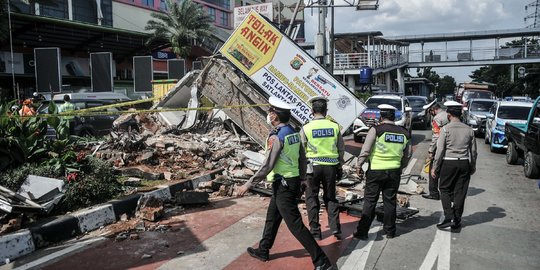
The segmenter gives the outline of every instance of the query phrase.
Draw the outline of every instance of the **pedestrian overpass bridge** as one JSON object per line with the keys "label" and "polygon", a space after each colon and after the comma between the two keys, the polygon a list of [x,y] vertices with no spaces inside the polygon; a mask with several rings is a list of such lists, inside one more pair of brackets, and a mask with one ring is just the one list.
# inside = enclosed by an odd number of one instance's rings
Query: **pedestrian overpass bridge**
{"label": "pedestrian overpass bridge", "polygon": [[[537,40],[540,35],[540,28],[526,28],[522,29],[475,31],[456,33],[443,33],[437,34],[384,37],[381,32],[343,33],[334,34],[335,50],[333,74],[337,77],[342,77],[343,81],[351,88],[356,88],[356,79],[362,66],[368,66],[372,68],[376,84],[386,85],[387,89],[397,89],[401,93],[404,88],[403,72],[405,68],[444,67],[477,66],[486,65],[511,64],[540,63],[540,44],[535,44],[530,40]],[[397,69],[397,85],[389,73]],[[530,42],[509,42],[518,40]]]}

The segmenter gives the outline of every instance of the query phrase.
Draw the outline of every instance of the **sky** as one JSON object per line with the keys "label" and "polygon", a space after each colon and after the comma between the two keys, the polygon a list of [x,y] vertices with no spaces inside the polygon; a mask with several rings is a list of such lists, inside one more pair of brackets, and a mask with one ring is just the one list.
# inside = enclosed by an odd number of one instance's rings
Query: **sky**
{"label": "sky", "polygon": [[[373,11],[358,11],[354,8],[335,8],[335,33],[351,32],[380,31],[386,36],[446,33],[472,31],[514,29],[527,27],[523,18],[532,11],[525,12],[525,6],[534,0],[403,0],[379,0],[379,10]],[[455,68],[440,68],[434,69],[439,74],[453,76],[457,82],[470,81],[469,74],[479,67],[457,67]],[[316,10],[311,11],[307,8],[304,14],[306,19],[305,28],[305,35],[308,42],[313,41],[318,27],[318,15]],[[344,0],[336,0],[337,3]],[[533,23],[528,21],[527,24]]]}

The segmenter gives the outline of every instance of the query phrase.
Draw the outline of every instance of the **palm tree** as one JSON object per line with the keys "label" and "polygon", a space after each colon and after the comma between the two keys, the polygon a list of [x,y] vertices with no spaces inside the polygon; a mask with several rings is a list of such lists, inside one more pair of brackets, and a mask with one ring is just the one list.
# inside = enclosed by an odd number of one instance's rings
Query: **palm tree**
{"label": "palm tree", "polygon": [[156,19],[149,20],[144,30],[153,31],[152,35],[146,42],[147,46],[154,45],[166,45],[171,47],[173,52],[185,58],[189,56],[193,42],[197,40],[200,41],[205,38],[210,37],[212,33],[213,23],[213,19],[197,4],[189,0],[184,0],[179,3],[173,0],[167,0],[166,5],[167,9],[166,13],[152,13],[152,17]]}

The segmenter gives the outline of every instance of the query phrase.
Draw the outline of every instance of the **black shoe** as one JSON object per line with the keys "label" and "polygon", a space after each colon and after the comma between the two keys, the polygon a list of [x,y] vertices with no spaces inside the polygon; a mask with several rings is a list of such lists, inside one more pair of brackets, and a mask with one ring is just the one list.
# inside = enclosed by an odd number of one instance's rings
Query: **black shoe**
{"label": "black shoe", "polygon": [[341,230],[336,230],[332,232],[333,236],[339,240],[341,240]]}
{"label": "black shoe", "polygon": [[456,230],[461,228],[461,220],[459,219],[454,219],[452,226],[451,224],[451,229]]}
{"label": "black shoe", "polygon": [[247,250],[248,254],[253,257],[262,261],[265,262],[269,260],[269,253],[270,252],[259,249],[260,248],[255,249],[251,247],[248,247]]}
{"label": "black shoe", "polygon": [[440,199],[439,195],[423,194],[422,197],[426,199],[436,200],[440,200]]}
{"label": "black shoe", "polygon": [[368,234],[366,233],[361,233],[358,231],[354,233],[353,236],[355,238],[362,240],[368,240]]}
{"label": "black shoe", "polygon": [[452,226],[453,223],[451,219],[444,219],[444,220],[436,225],[439,229],[447,228],[451,226]]}
{"label": "black shoe", "polygon": [[386,235],[387,240],[388,239],[391,239],[396,237],[396,235],[395,231],[393,232],[388,232],[384,230],[383,229],[383,233],[381,234]]}
{"label": "black shoe", "polygon": [[333,269],[333,267],[331,263],[328,259],[324,259],[326,260],[321,264],[320,265],[315,267],[315,270],[326,270]]}

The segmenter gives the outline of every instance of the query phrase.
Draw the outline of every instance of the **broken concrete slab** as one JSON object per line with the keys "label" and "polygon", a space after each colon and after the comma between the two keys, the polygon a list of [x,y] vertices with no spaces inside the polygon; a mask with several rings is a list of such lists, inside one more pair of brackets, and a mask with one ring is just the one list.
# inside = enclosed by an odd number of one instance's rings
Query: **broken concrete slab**
{"label": "broken concrete slab", "polygon": [[63,191],[64,181],[57,179],[44,177],[33,175],[28,175],[28,176],[20,188],[17,193],[29,199],[34,200],[40,200],[40,198],[52,191],[58,191],[55,193],[59,193]]}
{"label": "broken concrete slab", "polygon": [[424,188],[423,186],[418,184],[414,179],[418,179],[419,175],[403,175],[401,176],[400,185],[398,191],[398,192],[408,194],[420,194],[424,193]]}
{"label": "broken concrete slab", "polygon": [[265,157],[263,154],[257,152],[251,151],[245,151],[241,153],[243,157],[242,160],[243,164],[248,168],[254,171],[257,171],[262,165],[264,163]]}
{"label": "broken concrete slab", "polygon": [[[212,58],[201,73],[195,83],[202,94],[207,97],[214,103],[221,106],[230,106],[243,105],[264,104],[268,103],[267,99],[245,80],[235,72],[235,69],[227,61],[219,59]],[[266,115],[265,108],[250,107],[240,108],[225,109],[224,113],[256,142],[260,145],[264,145],[265,140],[270,131],[270,126],[266,124]]]}
{"label": "broken concrete slab", "polygon": [[185,191],[181,191],[176,193],[175,192],[176,204],[179,205],[184,205],[203,204],[208,204],[209,194],[205,192]]}
{"label": "broken concrete slab", "polygon": [[130,186],[135,187],[140,186],[142,179],[140,178],[134,177],[130,177],[122,183],[126,186]]}
{"label": "broken concrete slab", "polygon": [[164,214],[164,202],[162,199],[152,196],[143,196],[139,201],[136,212],[136,217],[153,222],[159,220]]}
{"label": "broken concrete slab", "polygon": [[154,170],[147,166],[143,165],[138,165],[140,166],[135,166],[122,168],[118,169],[120,172],[122,176],[135,177],[141,178],[147,180],[158,180],[163,179],[163,174],[159,172],[155,172]]}
{"label": "broken concrete slab", "polygon": [[181,126],[184,122],[186,119],[186,113],[183,111],[175,111],[173,112],[162,112],[158,113],[159,118],[160,116],[160,121],[164,123],[167,127],[171,128],[175,128]]}

